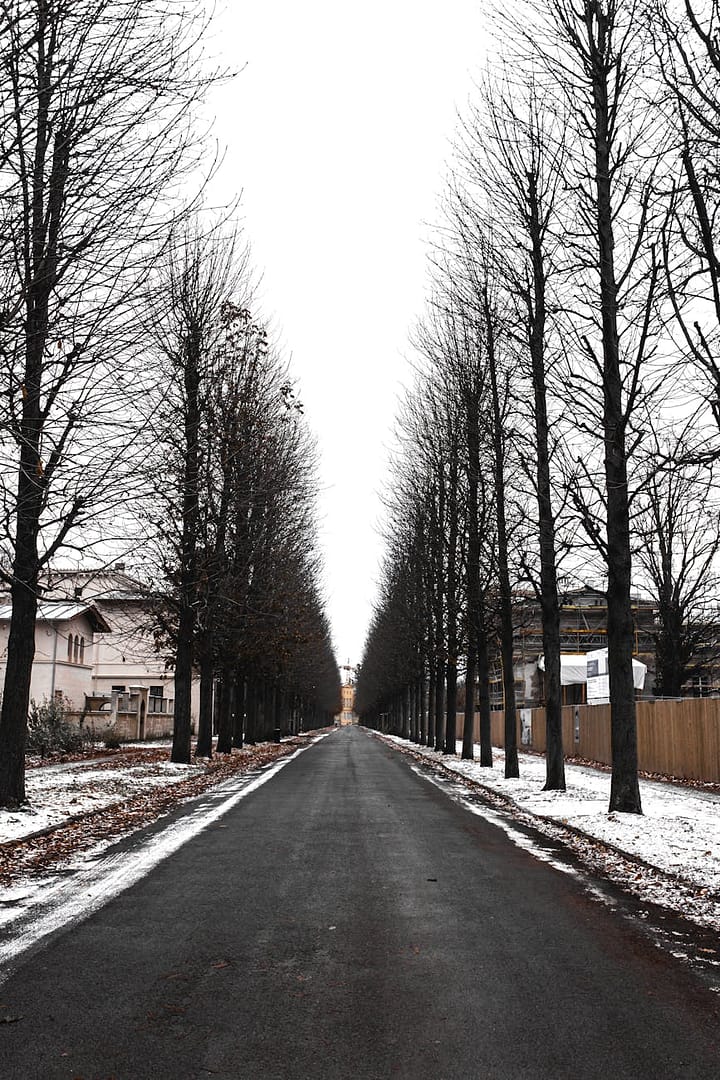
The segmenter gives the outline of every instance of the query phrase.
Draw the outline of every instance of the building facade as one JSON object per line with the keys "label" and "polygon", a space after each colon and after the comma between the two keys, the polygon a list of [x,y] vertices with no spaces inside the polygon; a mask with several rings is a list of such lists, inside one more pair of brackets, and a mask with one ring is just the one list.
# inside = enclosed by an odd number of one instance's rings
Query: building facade
{"label": "building facade", "polygon": [[[110,631],[110,626],[95,606],[81,601],[43,601],[39,604],[35,630],[35,651],[31,680],[31,699],[37,704],[52,700],[66,703],[73,712],[80,713],[85,709],[87,696],[93,693],[95,668],[100,642]],[[4,682],[11,613],[11,604],[0,604],[0,679]]]}
{"label": "building facade", "polygon": [[[97,726],[111,726],[120,737],[128,739],[158,738],[172,735],[174,718],[174,672],[155,635],[152,605],[138,581],[127,573],[122,563],[112,569],[101,571],[70,570],[53,572],[45,584],[45,596],[72,597],[75,602],[92,606],[106,624],[106,631],[91,634],[92,648],[91,682],[84,708],[86,721]],[[192,722],[195,729],[199,706],[199,679],[194,679],[192,690]]]}
{"label": "building facade", "polygon": [[357,724],[357,714],[355,711],[355,684],[350,681],[344,681],[340,689],[342,705],[341,710],[335,718],[335,723],[342,727],[352,724]]}
{"label": "building facade", "polygon": [[[569,659],[575,656],[579,660],[588,653],[603,649],[607,646],[607,604],[605,593],[600,590],[586,587],[563,593],[560,603],[560,633],[561,651]],[[516,699],[519,708],[538,707],[544,703],[544,678],[542,668],[543,643],[540,604],[534,596],[517,598],[514,658]],[[643,693],[650,696],[654,687],[656,610],[650,599],[635,597],[632,604],[635,639],[633,656],[647,668]],[[578,683],[563,686],[563,704],[582,704],[586,702],[586,686]],[[492,708],[501,709],[503,700],[501,667],[495,662],[491,684]]]}

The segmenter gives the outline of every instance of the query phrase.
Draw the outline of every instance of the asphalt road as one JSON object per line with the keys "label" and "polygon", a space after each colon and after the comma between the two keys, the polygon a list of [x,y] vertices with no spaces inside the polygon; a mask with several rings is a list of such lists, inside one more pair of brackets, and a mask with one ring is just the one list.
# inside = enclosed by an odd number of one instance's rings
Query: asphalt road
{"label": "asphalt road", "polygon": [[361,730],[345,728],[307,750],[147,875],[84,921],[54,933],[29,955],[0,990],[0,1015],[21,1018],[0,1025],[1,1080],[202,1080],[393,1080],[716,1080],[720,1074],[720,999],[628,923],[589,897],[578,882],[546,865],[412,771],[406,758]]}

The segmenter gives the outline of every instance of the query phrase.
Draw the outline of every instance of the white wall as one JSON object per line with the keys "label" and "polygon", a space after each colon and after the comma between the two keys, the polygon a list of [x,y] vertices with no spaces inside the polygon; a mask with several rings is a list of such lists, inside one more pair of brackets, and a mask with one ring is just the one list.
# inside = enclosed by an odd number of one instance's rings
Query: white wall
{"label": "white wall", "polygon": [[[93,631],[89,619],[82,614],[71,619],[51,623],[40,621],[36,622],[35,641],[35,652],[31,680],[31,698],[39,704],[44,699],[52,699],[59,691],[75,711],[83,710],[85,703],[85,695],[92,692]],[[68,637],[77,635],[85,640],[84,663],[68,662]],[[0,626],[0,688],[4,681],[9,631],[9,622],[2,622]]]}
{"label": "white wall", "polygon": [[[110,694],[112,686],[163,686],[163,697],[174,700],[174,672],[166,668],[164,656],[155,652],[153,638],[142,626],[146,616],[142,603],[101,603],[96,604],[111,628],[109,633],[93,632],[89,619],[83,614],[54,623],[37,621],[35,637],[36,649],[31,680],[31,697],[38,703],[60,691],[78,713],[85,707],[85,694]],[[0,693],[4,680],[10,622],[0,622]],[[68,661],[68,638],[76,635],[85,639],[84,664]],[[199,711],[199,680],[195,679],[192,686],[191,710],[193,722],[197,722]]]}
{"label": "white wall", "polygon": [[[174,671],[165,666],[165,656],[155,650],[153,636],[144,626],[147,619],[147,614],[144,601],[117,601],[98,599],[97,606],[111,628],[110,633],[96,633],[94,640],[95,660],[93,679],[93,691],[98,694],[110,694],[112,686],[163,686],[163,697],[174,700]],[[195,679],[192,685],[191,710],[193,722],[197,721],[199,710],[199,680]]]}

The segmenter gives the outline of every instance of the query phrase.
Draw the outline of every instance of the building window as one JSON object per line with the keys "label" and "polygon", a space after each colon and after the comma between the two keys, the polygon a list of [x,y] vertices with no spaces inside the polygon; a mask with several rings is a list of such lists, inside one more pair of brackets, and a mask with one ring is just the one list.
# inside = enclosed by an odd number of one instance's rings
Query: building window
{"label": "building window", "polygon": [[85,644],[84,635],[80,639],[79,656],[79,660],[80,664],[84,664]]}
{"label": "building window", "polygon": [[163,698],[164,686],[149,686],[148,711],[151,713],[164,713],[168,711],[166,700]]}
{"label": "building window", "polygon": [[72,662],[73,654],[73,636],[69,634],[68,638],[68,642],[67,655],[68,662]]}
{"label": "building window", "polygon": [[75,634],[74,641],[74,662],[77,663],[79,662],[79,636]]}

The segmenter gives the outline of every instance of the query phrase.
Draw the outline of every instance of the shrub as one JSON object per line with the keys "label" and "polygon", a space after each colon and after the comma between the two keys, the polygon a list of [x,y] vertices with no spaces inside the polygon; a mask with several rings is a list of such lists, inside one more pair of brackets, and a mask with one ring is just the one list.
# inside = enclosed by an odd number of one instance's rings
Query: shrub
{"label": "shrub", "polygon": [[68,720],[70,705],[67,699],[59,700],[44,699],[39,705],[32,699],[28,720],[27,750],[38,753],[43,757],[52,752],[73,752],[82,748],[84,740],[82,732]]}

